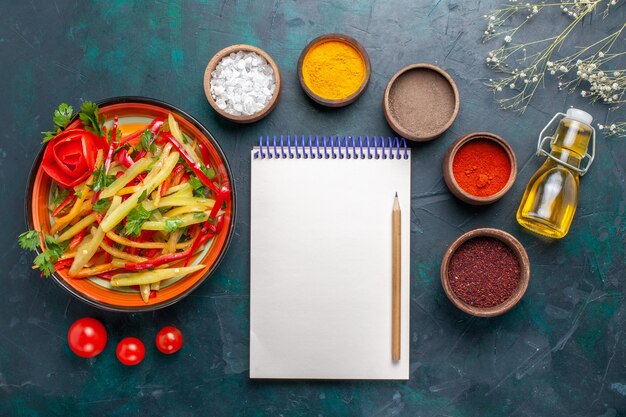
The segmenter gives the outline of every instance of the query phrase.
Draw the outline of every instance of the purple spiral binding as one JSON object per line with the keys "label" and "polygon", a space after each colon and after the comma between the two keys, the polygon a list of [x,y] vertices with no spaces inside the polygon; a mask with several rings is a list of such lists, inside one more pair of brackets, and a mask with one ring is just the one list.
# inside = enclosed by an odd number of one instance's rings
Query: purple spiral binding
{"label": "purple spiral binding", "polygon": [[409,159],[407,142],[405,138],[377,136],[345,136],[333,135],[315,135],[314,140],[312,135],[286,135],[286,141],[284,135],[276,136],[260,136],[258,146],[253,155],[254,159],[274,158],[279,159],[378,159]]}

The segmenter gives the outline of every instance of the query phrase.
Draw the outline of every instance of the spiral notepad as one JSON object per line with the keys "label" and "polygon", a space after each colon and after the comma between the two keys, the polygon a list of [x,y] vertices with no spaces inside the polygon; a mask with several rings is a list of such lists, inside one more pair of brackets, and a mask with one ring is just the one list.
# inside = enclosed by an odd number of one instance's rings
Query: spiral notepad
{"label": "spiral notepad", "polygon": [[[251,154],[251,270],[250,378],[351,379],[409,379],[410,151],[404,139],[361,136],[284,136],[261,137]],[[391,228],[393,200],[397,191],[402,212],[401,319],[401,361],[391,361],[391,305],[392,283]]]}

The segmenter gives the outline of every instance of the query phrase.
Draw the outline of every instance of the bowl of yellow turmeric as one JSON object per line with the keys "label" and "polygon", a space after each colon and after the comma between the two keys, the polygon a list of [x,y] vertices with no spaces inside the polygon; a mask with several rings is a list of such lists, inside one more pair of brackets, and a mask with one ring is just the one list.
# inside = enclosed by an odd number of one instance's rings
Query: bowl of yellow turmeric
{"label": "bowl of yellow turmeric", "polygon": [[316,102],[322,105],[332,107],[341,107],[352,103],[360,97],[367,87],[370,76],[370,59],[365,49],[355,38],[339,33],[328,33],[314,39],[303,49],[298,62],[298,75],[301,86],[307,95]]}

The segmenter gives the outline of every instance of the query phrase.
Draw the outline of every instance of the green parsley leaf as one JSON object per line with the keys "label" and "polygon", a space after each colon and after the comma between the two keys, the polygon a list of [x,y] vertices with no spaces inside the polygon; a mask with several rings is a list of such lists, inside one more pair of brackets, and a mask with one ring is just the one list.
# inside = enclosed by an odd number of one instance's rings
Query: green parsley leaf
{"label": "green parsley leaf", "polygon": [[45,143],[52,139],[61,132],[68,125],[72,118],[73,108],[69,105],[63,102],[54,112],[53,117],[54,131],[41,132],[44,136],[44,137],[41,143]]}
{"label": "green parsley leaf", "polygon": [[18,240],[19,245],[24,249],[28,250],[33,251],[39,246],[40,241],[38,232],[34,230],[30,230],[19,235]]}
{"label": "green parsley leaf", "polygon": [[73,107],[65,103],[61,103],[58,108],[54,111],[53,120],[54,125],[61,130],[65,128],[69,123],[72,117],[73,111]]}
{"label": "green parsley leaf", "polygon": [[181,236],[179,240],[179,243],[182,243],[191,240],[192,237],[189,233],[189,231],[187,227],[185,227],[183,233],[181,233]]}
{"label": "green parsley leaf", "polygon": [[183,137],[183,142],[184,144],[188,144],[192,142],[191,138],[187,135],[186,134],[181,132]]}
{"label": "green parsley leaf", "polygon": [[[126,143],[124,144],[115,148],[114,149],[114,154],[122,150],[122,149],[126,149],[127,153],[130,155],[132,154],[131,147],[132,146],[128,143]],[[121,134],[122,133],[118,134],[118,139],[119,141],[119,137]]]}
{"label": "green parsley leaf", "polygon": [[145,129],[143,133],[141,135],[141,147],[148,152],[150,152],[154,153],[156,148],[154,144],[154,140],[155,136],[149,129]]}
{"label": "green parsley leaf", "polygon": [[193,215],[194,218],[199,219],[203,219],[206,215],[206,214],[202,212],[198,212]]}
{"label": "green parsley leaf", "polygon": [[70,190],[56,186],[53,191],[51,202],[54,207],[57,207],[60,203],[64,201],[70,193]]}
{"label": "green parsley leaf", "polygon": [[104,116],[99,115],[99,110],[98,105],[90,101],[85,101],[82,105],[79,113],[79,117],[83,124],[85,129],[95,134],[100,137],[104,137],[104,124],[106,120]]}
{"label": "green parsley leaf", "polygon": [[94,178],[93,182],[91,186],[89,186],[95,193],[104,189],[115,181],[115,175],[106,175],[104,165],[100,166],[97,170],[93,172]]}
{"label": "green parsley leaf", "polygon": [[206,197],[206,193],[207,189],[206,188],[202,183],[195,175],[191,175],[189,179],[189,184],[192,186],[193,190],[193,195],[196,197]]}
{"label": "green parsley leaf", "polygon": [[165,222],[165,229],[164,227],[165,232],[170,233],[175,232],[182,225],[183,221],[182,219],[178,219],[175,218],[171,219],[166,219]]}
{"label": "green parsley leaf", "polygon": [[201,168],[202,172],[210,179],[214,178],[216,175],[214,169],[212,168],[207,167],[203,165]]}
{"label": "green parsley leaf", "polygon": [[200,180],[194,175],[191,175],[189,179],[189,183],[192,187],[194,190],[198,190],[204,187],[204,186]]}
{"label": "green parsley leaf", "polygon": [[147,195],[147,190],[144,190],[140,195],[138,199],[138,204],[142,202],[146,199]]}
{"label": "green parsley leaf", "polygon": [[143,205],[138,205],[129,213],[126,219],[126,223],[124,231],[125,235],[139,236],[143,223],[149,219],[152,213],[144,208]]}
{"label": "green parsley leaf", "polygon": [[61,257],[67,246],[66,244],[61,244],[55,239],[51,236],[45,235],[44,239],[44,243],[46,250],[50,255],[52,262],[55,262]]}
{"label": "green parsley leaf", "polygon": [[41,132],[44,136],[44,137],[41,143],[43,143],[42,144],[47,142],[54,138],[59,132],[55,131],[49,131],[47,132]]}
{"label": "green parsley leaf", "polygon": [[203,187],[197,190],[193,190],[193,196],[199,198],[206,198],[207,196],[206,189],[207,191],[206,187]]}
{"label": "green parsley leaf", "polygon": [[[43,275],[50,276],[55,270],[54,263],[58,261],[67,248],[68,243],[60,243],[50,235],[44,235],[44,244],[45,250],[37,255],[34,260],[33,263],[36,268],[40,269]],[[18,239],[20,246],[26,249],[35,250],[39,244],[39,239],[38,232],[34,231],[29,231],[20,235]]]}
{"label": "green parsley leaf", "polygon": [[111,200],[109,199],[99,199],[92,207],[93,210],[99,213],[105,213],[108,209],[110,206]]}
{"label": "green parsley leaf", "polygon": [[43,275],[47,277],[53,274],[55,270],[54,264],[52,260],[49,252],[45,251],[36,256],[33,262],[36,267],[41,270]]}

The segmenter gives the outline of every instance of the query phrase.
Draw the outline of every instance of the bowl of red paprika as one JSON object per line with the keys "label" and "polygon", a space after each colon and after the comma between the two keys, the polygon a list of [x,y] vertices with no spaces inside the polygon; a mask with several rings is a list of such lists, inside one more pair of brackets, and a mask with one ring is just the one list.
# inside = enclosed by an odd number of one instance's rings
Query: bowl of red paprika
{"label": "bowl of red paprika", "polygon": [[441,266],[441,283],[447,297],[456,307],[468,314],[480,317],[491,317],[501,315],[515,307],[524,295],[528,287],[530,278],[530,264],[528,256],[523,246],[515,237],[504,231],[493,228],[478,228],[465,233],[459,237],[450,245],[443,258]]}
{"label": "bowl of red paprika", "polygon": [[[207,129],[189,114],[176,107],[158,100],[142,97],[117,97],[95,102],[100,115],[119,126],[121,135],[120,142],[148,130],[158,131],[170,115],[176,120],[180,130],[187,138],[192,138],[206,166],[212,169],[212,182],[220,185],[228,202],[224,204],[218,223],[219,231],[207,233],[212,239],[202,250],[190,251],[189,260],[179,257],[184,251],[166,255],[155,254],[154,259],[164,256],[171,256],[170,264],[177,268],[180,261],[203,265],[182,278],[178,277],[163,282],[155,292],[151,286],[150,297],[145,301],[139,296],[140,288],[131,287],[115,288],[109,284],[111,278],[101,274],[83,277],[71,276],[66,266],[56,267],[47,275],[76,298],[88,304],[105,310],[123,312],[151,311],[174,304],[190,294],[214,272],[226,253],[234,234],[236,203],[232,172],[225,155],[215,138]],[[110,146],[102,142],[105,138],[93,134],[83,128],[85,123],[77,112],[60,132],[55,132],[52,139],[43,146],[32,166],[28,182],[25,205],[27,227],[43,236],[52,235],[53,224],[52,219],[59,207],[51,212],[55,192],[61,183],[70,190],[73,185],[92,175],[95,155]],[[128,153],[121,155],[124,148],[114,149],[116,158],[128,158]],[[146,271],[156,271],[154,266],[146,266]],[[36,247],[37,254],[42,254],[42,248]],[[139,242],[141,237],[132,240]]]}
{"label": "bowl of red paprika", "polygon": [[476,132],[462,136],[452,143],[445,155],[443,163],[443,173],[446,184],[452,193],[460,200],[473,205],[484,205],[493,203],[503,197],[512,186],[516,178],[517,170],[517,162],[515,154],[510,145],[500,136],[487,132]]}

